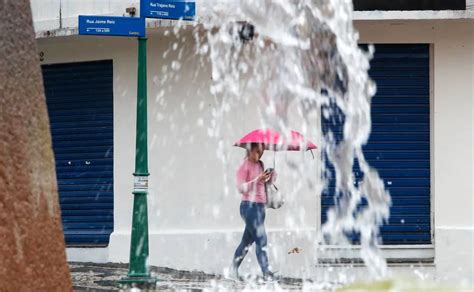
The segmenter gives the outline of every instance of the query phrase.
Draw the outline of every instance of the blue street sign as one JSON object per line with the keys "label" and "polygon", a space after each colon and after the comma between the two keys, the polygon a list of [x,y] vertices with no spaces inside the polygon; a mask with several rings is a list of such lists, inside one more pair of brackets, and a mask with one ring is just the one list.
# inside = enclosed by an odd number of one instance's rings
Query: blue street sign
{"label": "blue street sign", "polygon": [[120,17],[110,16],[89,16],[79,15],[79,35],[102,35],[115,36],[138,37],[145,37],[145,18]]}
{"label": "blue street sign", "polygon": [[195,18],[196,8],[195,0],[141,0],[140,13],[141,17],[146,18],[174,19],[192,20]]}

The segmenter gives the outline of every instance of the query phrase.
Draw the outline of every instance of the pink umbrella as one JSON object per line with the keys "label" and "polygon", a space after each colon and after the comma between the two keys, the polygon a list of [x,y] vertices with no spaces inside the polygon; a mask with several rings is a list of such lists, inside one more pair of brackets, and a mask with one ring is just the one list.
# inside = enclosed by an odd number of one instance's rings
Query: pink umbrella
{"label": "pink umbrella", "polygon": [[288,142],[284,134],[282,134],[277,131],[270,129],[257,129],[247,134],[233,145],[247,149],[248,149],[251,143],[256,143],[264,145],[264,150],[283,151],[291,151],[310,150],[318,148],[314,143],[304,138],[302,134],[296,131],[290,130],[290,138]]}

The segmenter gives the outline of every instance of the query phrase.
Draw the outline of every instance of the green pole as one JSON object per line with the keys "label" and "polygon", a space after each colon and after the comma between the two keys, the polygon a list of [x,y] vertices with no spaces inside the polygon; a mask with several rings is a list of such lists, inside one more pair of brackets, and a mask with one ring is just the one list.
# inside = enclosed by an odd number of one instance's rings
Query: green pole
{"label": "green pole", "polygon": [[119,281],[120,283],[135,286],[147,286],[154,285],[157,280],[151,277],[148,265],[149,249],[148,219],[147,208],[148,180],[149,173],[148,168],[147,129],[147,63],[146,58],[147,50],[146,46],[147,42],[147,38],[138,38],[138,72],[137,95],[137,113],[136,136],[135,170],[134,174],[134,188],[133,192],[134,198],[131,238],[129,269],[128,276]]}

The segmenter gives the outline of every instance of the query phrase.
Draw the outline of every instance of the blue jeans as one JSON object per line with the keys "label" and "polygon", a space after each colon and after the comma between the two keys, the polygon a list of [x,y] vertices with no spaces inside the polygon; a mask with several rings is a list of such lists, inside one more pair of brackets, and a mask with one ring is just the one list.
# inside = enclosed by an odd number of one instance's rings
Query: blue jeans
{"label": "blue jeans", "polygon": [[256,244],[256,253],[258,262],[264,275],[269,274],[268,263],[268,258],[266,250],[267,242],[267,238],[264,225],[265,215],[265,204],[245,201],[242,201],[240,208],[240,214],[245,223],[245,230],[241,241],[235,252],[234,257],[233,264],[236,269],[240,266],[250,247],[255,242]]}

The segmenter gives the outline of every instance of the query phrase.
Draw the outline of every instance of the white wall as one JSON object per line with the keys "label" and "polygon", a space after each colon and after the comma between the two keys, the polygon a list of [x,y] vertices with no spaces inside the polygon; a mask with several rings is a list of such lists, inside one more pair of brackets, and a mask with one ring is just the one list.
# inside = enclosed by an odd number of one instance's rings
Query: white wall
{"label": "white wall", "polygon": [[[120,16],[124,15],[126,7],[135,7],[139,14],[139,0],[133,0],[30,0],[33,14],[34,26],[37,38],[77,35],[78,15],[109,15]],[[467,0],[467,10],[463,11],[360,11],[354,12],[353,19],[358,20],[410,20],[456,19],[474,19],[474,0]],[[225,11],[223,17],[228,17],[234,14],[238,6],[239,0],[195,0],[198,18],[202,17],[205,18],[214,8],[219,7],[219,11]],[[167,20],[153,20],[147,20],[147,27],[160,27],[173,25],[176,22]]]}
{"label": "white wall", "polygon": [[[178,80],[163,80],[162,68],[169,68],[178,50],[163,55],[175,41],[171,36],[165,37],[162,30],[154,30],[149,37],[148,61],[150,168],[151,175],[149,203],[150,229],[150,264],[220,273],[229,264],[233,250],[238,242],[242,226],[237,209],[239,198],[233,191],[226,197],[223,192],[223,175],[227,174],[232,184],[234,168],[244,153],[239,149],[228,148],[231,160],[226,169],[216,158],[215,141],[207,136],[207,128],[198,125],[198,119],[203,118],[205,124],[209,122],[214,98],[208,92],[211,77],[209,65],[199,66],[194,54],[192,42],[187,42],[183,52],[186,60],[182,65]],[[388,43],[432,43],[434,48],[434,75],[432,125],[432,170],[432,188],[435,235],[435,257],[439,277],[448,280],[458,277],[474,279],[473,270],[474,259],[473,184],[473,167],[474,129],[473,81],[474,21],[396,21],[392,22],[362,21],[355,23],[361,33],[361,42]],[[70,37],[39,40],[39,47],[45,54],[45,63],[108,59],[114,59],[114,152],[115,228],[108,251],[110,261],[128,261],[132,202],[132,177],[134,156],[136,77],[136,41],[129,39],[104,39],[93,37]],[[299,271],[314,262],[314,239],[319,219],[319,199],[317,190],[308,190],[276,214],[269,211],[268,222],[270,242],[280,242],[272,251],[272,257],[279,265],[274,269],[290,275],[312,274],[312,270]],[[261,100],[253,98],[252,103],[228,115],[228,133],[236,138],[260,124],[255,112]],[[295,230],[294,225],[286,220],[288,210],[298,210],[305,213],[296,224],[300,232],[287,233],[286,230]],[[286,250],[294,247],[303,248],[306,252],[301,255],[287,255]],[[70,251],[70,259],[81,259],[81,253]],[[316,143],[320,142],[316,128],[311,137]],[[294,121],[294,128],[298,127],[298,121]],[[256,268],[255,259],[251,267]],[[283,189],[292,187],[284,184]]]}
{"label": "white wall", "polygon": [[[223,132],[229,139],[225,149],[231,155],[227,166],[217,159],[217,141],[207,135],[215,99],[209,92],[211,77],[209,63],[199,66],[199,59],[194,57],[195,44],[187,41],[182,53],[184,57],[180,73],[174,73],[170,68],[180,51],[168,50],[176,40],[172,36],[165,37],[160,29],[149,34],[148,50],[149,126],[149,146],[150,186],[149,204],[150,264],[187,269],[194,268],[211,272],[220,272],[230,264],[233,252],[240,240],[243,228],[238,209],[240,198],[234,187],[234,172],[244,155],[243,149],[232,147],[232,143],[247,132],[261,126],[258,110],[262,102],[258,94],[249,98],[250,103],[235,109],[226,116]],[[40,40],[39,46],[45,57],[44,63],[50,63],[108,59],[114,59],[114,229],[108,250],[110,261],[128,262],[131,223],[133,170],[134,166],[136,86],[136,41],[129,39],[107,39],[91,37],[70,37]],[[290,198],[284,208],[276,212],[267,212],[268,232],[275,238],[269,242],[286,242],[277,246],[272,252],[286,257],[280,263],[296,261],[300,263],[314,259],[287,255],[288,250],[295,247],[310,250],[315,238],[319,217],[319,190],[304,188],[297,198]],[[277,155],[277,170],[281,179],[280,189],[288,192],[294,187],[292,181],[284,178],[291,174],[283,168],[286,158],[301,163],[299,153],[282,153]],[[304,162],[314,174],[314,184],[318,186],[317,162],[307,153]],[[68,253],[70,260],[84,260],[84,250],[74,249]],[[319,145],[319,123],[315,123],[309,138]],[[293,129],[299,129],[301,121],[297,118],[289,122]],[[264,157],[268,165],[272,163],[273,156],[268,152]],[[190,30],[184,36],[188,39],[193,39]],[[199,118],[203,120],[203,127],[198,124]],[[168,75],[162,72],[168,67]],[[227,195],[224,191],[226,186],[229,190]]]}
{"label": "white wall", "polygon": [[43,31],[55,29],[59,28],[60,24],[60,0],[31,0],[30,3],[32,11],[33,20],[35,31]]}
{"label": "white wall", "polygon": [[[78,19],[78,15],[103,15],[126,16],[126,8],[131,7],[136,7],[138,16],[140,12],[140,0],[42,0],[29,0],[32,10],[34,26],[37,38],[77,35]],[[225,7],[230,15],[233,12],[239,0],[196,0],[196,14],[199,16],[204,16],[208,14],[210,10],[217,6]],[[164,20],[158,20],[152,21],[150,18],[147,22],[148,27],[168,26],[174,24],[174,21]]]}
{"label": "white wall", "polygon": [[140,1],[124,0],[79,0],[30,0],[33,17],[33,24],[38,37],[46,37],[53,36],[61,30],[77,35],[78,15],[85,15],[89,14],[94,15],[111,15],[120,16],[124,14],[126,8],[131,6],[138,7]]}

